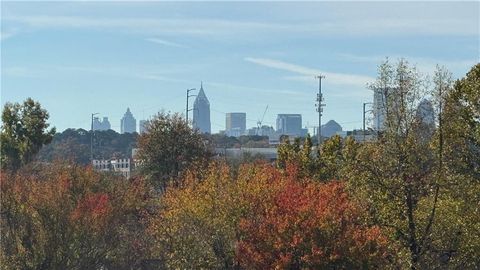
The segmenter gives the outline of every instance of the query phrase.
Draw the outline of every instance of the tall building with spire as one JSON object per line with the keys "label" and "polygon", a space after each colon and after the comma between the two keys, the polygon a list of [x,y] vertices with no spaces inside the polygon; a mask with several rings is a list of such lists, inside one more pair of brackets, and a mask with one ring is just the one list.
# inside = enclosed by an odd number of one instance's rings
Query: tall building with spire
{"label": "tall building with spire", "polygon": [[129,108],[127,108],[127,110],[122,119],[121,120],[121,133],[131,133],[136,132],[136,120],[131,113]]}
{"label": "tall building with spire", "polygon": [[203,83],[202,83],[198,94],[194,102],[193,111],[193,128],[199,129],[200,132],[205,133],[211,133],[210,110],[210,104],[204,92],[203,87]]}

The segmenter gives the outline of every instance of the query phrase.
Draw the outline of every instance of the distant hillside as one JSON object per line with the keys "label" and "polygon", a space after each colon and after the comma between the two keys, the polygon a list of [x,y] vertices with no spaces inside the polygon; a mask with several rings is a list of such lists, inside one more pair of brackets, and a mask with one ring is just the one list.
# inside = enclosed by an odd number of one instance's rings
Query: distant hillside
{"label": "distant hillside", "polygon": [[[52,142],[42,148],[38,156],[39,161],[67,160],[71,160],[81,164],[88,164],[90,160],[90,149],[91,135],[89,131],[82,129],[68,129],[63,132],[55,135]],[[127,158],[131,157],[131,150],[135,147],[138,135],[137,133],[130,133],[120,134],[112,130],[106,131],[95,131],[94,135],[93,152],[95,159],[109,159],[113,157],[120,158]]]}

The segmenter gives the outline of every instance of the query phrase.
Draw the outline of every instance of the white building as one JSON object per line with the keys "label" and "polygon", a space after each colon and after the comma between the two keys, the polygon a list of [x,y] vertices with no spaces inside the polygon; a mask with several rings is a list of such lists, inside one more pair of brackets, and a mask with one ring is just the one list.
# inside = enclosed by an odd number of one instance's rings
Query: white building
{"label": "white building", "polygon": [[113,159],[111,160],[93,160],[92,163],[93,168],[95,171],[106,172],[114,172],[119,174],[127,178],[130,178],[132,170],[132,164],[130,159]]}

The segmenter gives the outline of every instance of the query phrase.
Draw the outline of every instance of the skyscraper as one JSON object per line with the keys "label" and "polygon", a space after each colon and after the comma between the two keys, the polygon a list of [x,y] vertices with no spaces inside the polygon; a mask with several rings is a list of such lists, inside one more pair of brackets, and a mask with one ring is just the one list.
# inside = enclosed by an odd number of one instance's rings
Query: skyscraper
{"label": "skyscraper", "polygon": [[374,89],[373,108],[373,115],[374,117],[373,122],[373,126],[374,130],[383,130],[385,122],[385,112],[386,96],[382,88],[376,88]]}
{"label": "skyscraper", "polygon": [[434,109],[432,104],[429,100],[425,99],[424,99],[418,104],[416,115],[418,120],[423,124],[429,126],[434,126],[435,124],[435,114]]}
{"label": "skyscraper", "polygon": [[[400,88],[396,87],[390,87],[386,88],[374,88],[373,110],[373,114],[374,118],[373,125],[374,130],[381,131],[385,130],[387,119],[389,122],[396,121],[392,118],[394,118],[396,113],[400,108]],[[387,115],[387,110],[388,108],[389,115]]]}
{"label": "skyscraper", "polygon": [[140,120],[139,123],[139,133],[141,134],[145,132],[146,131],[146,127],[148,123],[148,121],[146,120]]}
{"label": "skyscraper", "polygon": [[129,108],[127,108],[127,110],[122,119],[121,120],[121,133],[131,133],[136,132],[136,120],[131,113]]}
{"label": "skyscraper", "polygon": [[276,122],[277,126],[277,132],[281,135],[297,136],[301,136],[302,134],[302,118],[301,114],[279,114],[278,113]]}
{"label": "skyscraper", "polygon": [[94,120],[93,124],[93,128],[94,130],[105,131],[111,129],[111,125],[108,119],[108,117],[103,117],[103,119],[101,122],[98,117],[95,117]]}
{"label": "skyscraper", "polygon": [[238,137],[244,134],[246,129],[246,113],[242,113],[238,112],[236,113],[227,113],[226,116],[226,132],[227,136],[231,136]]}
{"label": "skyscraper", "polygon": [[203,87],[203,82],[198,94],[194,102],[193,111],[193,128],[199,129],[200,133],[211,133],[210,110],[210,104],[204,92]]}

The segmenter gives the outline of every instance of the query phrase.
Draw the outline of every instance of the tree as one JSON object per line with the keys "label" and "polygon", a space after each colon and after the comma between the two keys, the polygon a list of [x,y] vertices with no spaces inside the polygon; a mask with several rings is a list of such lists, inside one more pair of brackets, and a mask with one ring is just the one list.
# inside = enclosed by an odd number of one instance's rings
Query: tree
{"label": "tree", "polygon": [[90,169],[71,164],[55,164],[44,166],[38,165],[34,167],[29,165],[12,174],[3,174],[0,180],[1,202],[2,207],[1,211],[0,228],[2,235],[0,242],[0,251],[1,269],[138,269],[141,262],[148,257],[146,245],[150,240],[145,238],[144,224],[150,216],[149,211],[154,203],[149,185],[141,179],[128,180],[110,175],[96,173]]}
{"label": "tree", "polygon": [[[264,197],[262,202],[252,208],[252,213],[240,221],[240,231],[241,239],[238,245],[237,255],[240,263],[245,269],[333,269],[388,268],[391,257],[387,239],[382,233],[378,226],[363,225],[361,219],[362,211],[360,207],[352,203],[341,182],[333,181],[325,184],[317,182],[311,182],[301,183],[297,181],[276,179],[272,184],[280,187],[271,198]],[[256,200],[251,202],[260,202]]]}
{"label": "tree", "polygon": [[[51,162],[57,160],[70,160],[78,164],[86,165],[90,164],[90,146],[92,133],[82,129],[67,129],[61,133],[57,133],[53,138],[52,142],[42,148],[38,154],[37,159],[40,161]],[[112,130],[96,131],[93,134],[94,138],[93,143],[93,155],[94,159],[131,158],[133,148],[135,148],[138,135],[137,133],[128,133],[120,134]]]}
{"label": "tree", "polygon": [[335,182],[324,184],[299,176],[295,165],[289,163],[285,169],[278,169],[267,164],[247,164],[241,167],[236,175],[225,164],[213,163],[206,170],[200,171],[194,170],[187,173],[179,186],[169,186],[161,199],[161,213],[152,221],[149,231],[155,240],[152,252],[155,258],[165,262],[164,268],[225,269],[271,269],[277,266],[285,269],[293,265],[288,262],[301,261],[301,266],[307,268],[336,267],[375,267],[378,263],[389,264],[388,257],[390,253],[386,244],[386,239],[378,227],[366,225],[361,221],[365,213],[362,207],[351,202],[341,183]]}
{"label": "tree", "polygon": [[452,89],[449,71],[444,68],[438,68],[434,77],[435,88],[434,93],[438,110],[438,126],[434,143],[436,150],[437,166],[438,190],[437,211],[435,215],[436,221],[428,240],[430,247],[427,254],[431,259],[427,262],[433,267],[442,267],[472,269],[480,265],[480,261],[476,255],[480,249],[480,238],[478,233],[480,221],[478,213],[480,209],[480,163],[478,157],[480,153],[480,65],[478,64],[467,73],[466,77],[456,81]]}
{"label": "tree", "polygon": [[40,103],[28,98],[22,104],[16,103],[6,103],[2,113],[2,128],[0,137],[2,149],[1,154],[1,163],[2,169],[16,170],[21,166],[30,162],[39,151],[43,145],[50,143],[55,133],[55,128],[48,129],[49,125],[47,122],[49,115],[47,111],[41,107]]}
{"label": "tree", "polygon": [[304,178],[304,176],[324,182],[337,179],[342,179],[345,172],[346,164],[354,161],[355,154],[358,148],[358,144],[350,137],[343,139],[337,135],[330,138],[324,141],[321,146],[316,148],[316,153],[312,153],[312,142],[309,134],[307,135],[302,145],[300,140],[295,140],[293,144],[290,144],[289,140],[284,140],[278,148],[277,168],[286,168],[286,164],[296,164],[299,170],[299,176]]}
{"label": "tree", "polygon": [[[475,257],[472,252],[478,248],[478,237],[472,236],[478,222],[475,213],[478,209],[478,186],[471,176],[475,166],[468,167],[467,149],[473,150],[474,141],[463,140],[468,137],[473,138],[475,128],[471,129],[464,125],[465,119],[459,119],[460,112],[467,108],[469,102],[459,101],[456,106],[450,107],[448,97],[453,97],[456,90],[452,89],[448,72],[444,69],[437,70],[433,83],[438,115],[435,133],[428,140],[418,134],[423,127],[417,116],[417,106],[425,96],[429,81],[425,78],[421,77],[414,67],[410,67],[406,61],[402,59],[394,66],[387,61],[380,66],[378,79],[371,87],[383,92],[386,124],[375,142],[363,144],[356,152],[355,161],[347,164],[346,176],[349,189],[358,201],[367,203],[372,223],[380,226],[386,231],[390,231],[390,238],[404,247],[398,254],[403,254],[406,266],[415,269],[448,267],[455,268],[468,268],[474,265],[467,257]],[[475,89],[475,78],[462,80]],[[456,133],[451,125],[466,128]],[[460,175],[458,169],[463,167],[469,173]],[[448,113],[451,108],[457,108],[454,114]],[[467,130],[467,136],[459,135]],[[449,159],[456,162],[449,163]]]}
{"label": "tree", "polygon": [[162,189],[166,187],[168,181],[178,179],[180,174],[186,169],[195,164],[205,164],[213,154],[208,141],[196,130],[190,128],[184,118],[177,114],[170,114],[161,112],[148,122],[145,133],[140,136],[138,140],[138,158],[140,161],[140,172],[158,188]]}

